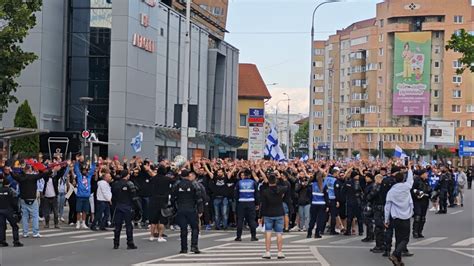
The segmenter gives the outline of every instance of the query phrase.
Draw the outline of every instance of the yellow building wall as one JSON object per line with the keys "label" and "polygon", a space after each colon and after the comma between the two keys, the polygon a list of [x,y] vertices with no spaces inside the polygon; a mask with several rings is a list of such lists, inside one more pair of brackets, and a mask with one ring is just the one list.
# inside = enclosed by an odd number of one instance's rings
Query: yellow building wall
{"label": "yellow building wall", "polygon": [[[238,99],[237,118],[236,116],[237,124],[236,122],[237,128],[237,136],[240,137],[247,138],[248,140],[248,124],[247,122],[247,126],[243,127],[240,126],[240,115],[245,113],[248,117],[248,112],[250,108],[258,108],[263,109],[265,105],[263,99],[244,99],[240,98]],[[249,144],[245,143],[238,149],[248,149],[248,145]]]}

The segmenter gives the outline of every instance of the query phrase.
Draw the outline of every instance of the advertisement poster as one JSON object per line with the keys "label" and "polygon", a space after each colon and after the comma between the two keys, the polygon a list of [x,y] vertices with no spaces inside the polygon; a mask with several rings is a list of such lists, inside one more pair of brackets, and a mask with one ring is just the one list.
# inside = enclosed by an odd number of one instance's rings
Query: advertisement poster
{"label": "advertisement poster", "polygon": [[264,115],[264,110],[260,109],[250,108],[249,111],[248,121],[249,127],[248,126],[249,131],[248,146],[248,160],[258,160],[264,157],[265,140]]}
{"label": "advertisement poster", "polygon": [[426,121],[426,143],[435,144],[455,144],[455,123],[452,121],[437,121],[431,120],[433,121]]}
{"label": "advertisement poster", "polygon": [[430,104],[430,86],[431,52],[431,32],[412,32],[408,33],[395,33],[394,66],[393,99],[393,115],[428,115]]}

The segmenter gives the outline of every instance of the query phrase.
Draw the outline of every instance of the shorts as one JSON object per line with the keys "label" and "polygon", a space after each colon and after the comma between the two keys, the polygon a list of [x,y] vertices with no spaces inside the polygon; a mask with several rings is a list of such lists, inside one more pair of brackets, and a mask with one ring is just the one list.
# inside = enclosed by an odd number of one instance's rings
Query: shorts
{"label": "shorts", "polygon": [[285,216],[288,216],[289,214],[289,210],[288,206],[286,202],[283,202],[283,207]]}
{"label": "shorts", "polygon": [[339,208],[338,209],[338,213],[341,219],[346,219],[347,217],[346,208],[346,204],[345,202],[343,203],[340,202]]}
{"label": "shorts", "polygon": [[90,212],[90,207],[89,198],[83,197],[76,197],[76,212],[79,213],[83,212],[88,213]]}
{"label": "shorts", "polygon": [[274,231],[276,233],[283,233],[284,225],[284,220],[283,216],[273,217],[269,217],[265,216],[264,219],[265,228],[265,232],[270,232]]}
{"label": "shorts", "polygon": [[149,220],[150,224],[167,224],[168,220],[168,218],[162,216],[161,211],[161,209],[167,205],[167,199],[165,198],[155,199],[157,198],[151,198],[149,204],[148,208],[149,216]]}

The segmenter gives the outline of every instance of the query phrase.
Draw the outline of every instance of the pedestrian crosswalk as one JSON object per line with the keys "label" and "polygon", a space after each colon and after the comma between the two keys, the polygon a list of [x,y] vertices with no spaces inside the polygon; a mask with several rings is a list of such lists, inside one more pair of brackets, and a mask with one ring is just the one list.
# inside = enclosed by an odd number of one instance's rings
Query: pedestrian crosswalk
{"label": "pedestrian crosswalk", "polygon": [[[95,240],[112,240],[114,236],[113,230],[107,231],[76,230],[72,227],[68,228],[39,230],[42,237],[49,240],[43,245],[41,245],[41,240],[37,241],[41,247],[52,247],[56,246],[56,240],[61,244],[73,245]],[[289,244],[296,245],[330,247],[346,247],[350,246],[367,247],[371,247],[375,243],[364,243],[360,241],[364,236],[323,235],[322,238],[306,238],[306,235],[299,232],[290,232],[283,235],[285,245]],[[409,246],[421,249],[421,248],[433,246],[457,249],[473,249],[474,241],[474,237],[460,238],[455,239],[443,236],[434,236],[421,239],[410,239]],[[248,243],[253,243],[262,246],[264,239],[264,234],[258,233],[259,242],[251,242],[249,232],[244,232],[241,238],[243,242],[235,242],[235,231],[203,231],[200,232],[199,239],[202,240],[208,239],[217,244],[224,245],[231,243],[238,245]],[[145,241],[149,239],[149,232],[146,230],[134,230],[134,237],[139,241]],[[167,241],[180,241],[180,235],[179,231],[169,231]],[[125,230],[122,230],[121,239],[126,239]],[[11,230],[7,230],[7,237],[11,239]],[[276,236],[272,236],[272,241],[276,241]],[[224,246],[221,250],[226,250],[228,246]],[[192,234],[188,234],[189,240]],[[244,246],[240,249],[246,249]],[[20,228],[20,236],[22,232]],[[228,251],[231,253],[236,251]]]}

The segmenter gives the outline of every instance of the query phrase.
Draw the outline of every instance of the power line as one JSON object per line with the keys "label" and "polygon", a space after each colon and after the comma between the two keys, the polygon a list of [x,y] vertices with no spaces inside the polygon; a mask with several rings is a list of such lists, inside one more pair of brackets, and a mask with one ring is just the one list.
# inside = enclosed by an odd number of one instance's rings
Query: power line
{"label": "power line", "polygon": [[[277,35],[296,34],[310,34],[310,32],[304,32],[290,31],[286,32],[280,31],[282,32],[276,31],[264,31],[260,32],[231,32],[227,34],[246,35],[254,35],[258,34],[267,35]],[[315,31],[315,33],[334,33],[334,31]]]}

